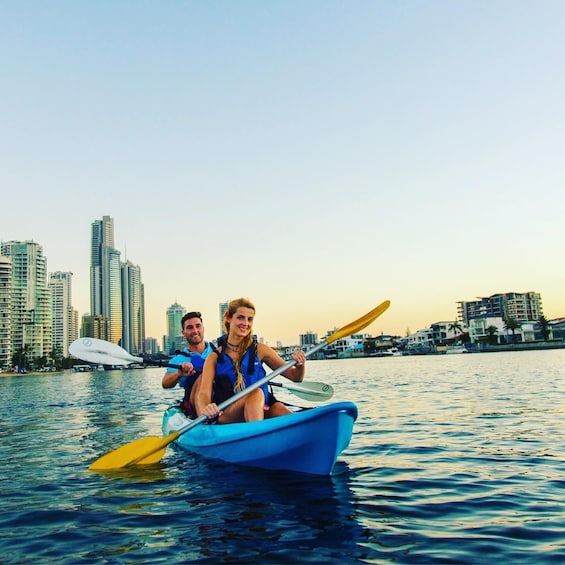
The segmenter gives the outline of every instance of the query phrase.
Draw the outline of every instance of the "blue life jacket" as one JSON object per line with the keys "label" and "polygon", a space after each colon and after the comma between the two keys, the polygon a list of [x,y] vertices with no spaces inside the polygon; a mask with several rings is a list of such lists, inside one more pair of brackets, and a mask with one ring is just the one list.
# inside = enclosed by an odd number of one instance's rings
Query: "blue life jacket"
{"label": "blue life jacket", "polygon": [[[237,380],[237,374],[234,362],[229,356],[223,353],[228,336],[224,335],[218,338],[218,347],[222,347],[222,352],[216,351],[218,357],[217,361],[214,385],[214,396],[213,400],[217,405],[236,393],[235,388]],[[245,353],[241,361],[241,367],[243,375],[245,387],[249,386],[266,376],[266,372],[261,361],[258,357],[256,336],[254,336],[252,344]],[[270,400],[270,396],[267,383],[261,387],[264,394],[266,405]]]}

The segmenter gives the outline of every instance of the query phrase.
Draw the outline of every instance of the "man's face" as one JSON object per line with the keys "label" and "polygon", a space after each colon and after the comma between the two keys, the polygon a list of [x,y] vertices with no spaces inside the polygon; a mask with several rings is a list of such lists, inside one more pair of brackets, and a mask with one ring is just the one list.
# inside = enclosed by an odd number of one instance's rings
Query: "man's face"
{"label": "man's face", "polygon": [[204,328],[200,319],[196,317],[185,320],[184,324],[184,328],[182,334],[186,339],[189,345],[195,346],[200,344],[204,338]]}

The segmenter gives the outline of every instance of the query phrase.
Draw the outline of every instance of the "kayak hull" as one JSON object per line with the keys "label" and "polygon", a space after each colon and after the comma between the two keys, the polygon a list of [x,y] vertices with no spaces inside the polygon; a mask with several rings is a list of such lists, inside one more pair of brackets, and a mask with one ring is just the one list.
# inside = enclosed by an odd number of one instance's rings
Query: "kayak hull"
{"label": "kayak hull", "polygon": [[[174,443],[186,450],[209,458],[218,459],[232,463],[276,470],[289,470],[318,475],[330,475],[338,456],[349,444],[357,414],[357,406],[351,402],[339,402],[304,410],[287,415],[255,422],[230,424],[201,424],[180,435]],[[164,436],[177,430],[190,421],[178,407],[172,406],[165,411],[162,424],[162,429]]]}

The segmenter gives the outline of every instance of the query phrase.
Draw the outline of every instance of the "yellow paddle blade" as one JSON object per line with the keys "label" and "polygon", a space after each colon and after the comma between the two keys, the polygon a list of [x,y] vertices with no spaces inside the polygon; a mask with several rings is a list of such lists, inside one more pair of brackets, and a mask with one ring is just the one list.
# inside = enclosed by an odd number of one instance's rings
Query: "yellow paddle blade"
{"label": "yellow paddle blade", "polygon": [[327,344],[330,344],[341,338],[349,336],[358,332],[366,327],[387,310],[390,305],[390,300],[385,300],[378,306],[363,316],[340,329],[326,339]]}
{"label": "yellow paddle blade", "polygon": [[94,471],[99,470],[110,470],[119,469],[134,464],[140,464],[144,465],[153,464],[159,462],[163,456],[168,445],[177,438],[179,434],[175,431],[164,437],[152,436],[136,440],[125,445],[102,456],[90,465],[89,469]]}

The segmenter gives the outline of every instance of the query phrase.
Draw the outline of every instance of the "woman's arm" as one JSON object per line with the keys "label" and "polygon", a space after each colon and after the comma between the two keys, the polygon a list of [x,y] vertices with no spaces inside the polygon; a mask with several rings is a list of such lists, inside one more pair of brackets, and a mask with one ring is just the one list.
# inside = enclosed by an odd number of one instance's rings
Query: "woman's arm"
{"label": "woman's arm", "polygon": [[[257,343],[257,354],[260,360],[273,370],[275,370],[287,363],[270,347],[261,343]],[[300,350],[293,353],[292,356],[297,362],[294,366],[281,373],[290,380],[295,382],[299,382],[303,381],[305,373],[305,367],[306,357],[303,351]]]}
{"label": "woman's arm", "polygon": [[202,373],[200,377],[201,381],[201,385],[195,400],[197,414],[200,416],[204,411],[204,409],[212,403],[213,381],[214,381],[217,361],[217,354],[213,353],[210,353],[205,360]]}

